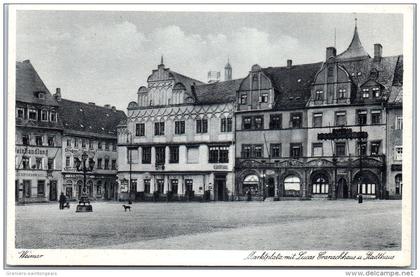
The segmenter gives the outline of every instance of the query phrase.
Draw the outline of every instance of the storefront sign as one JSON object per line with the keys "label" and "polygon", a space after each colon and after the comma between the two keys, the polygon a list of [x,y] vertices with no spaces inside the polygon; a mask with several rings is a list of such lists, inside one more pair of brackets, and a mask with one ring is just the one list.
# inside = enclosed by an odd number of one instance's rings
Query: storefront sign
{"label": "storefront sign", "polygon": [[19,172],[15,175],[17,176],[26,177],[44,177],[46,176],[46,172],[41,173],[25,172]]}
{"label": "storefront sign", "polygon": [[228,168],[228,166],[226,165],[214,165],[214,169],[217,170],[227,170]]}
{"label": "storefront sign", "polygon": [[350,128],[341,128],[339,129],[333,129],[331,133],[322,133],[318,134],[318,140],[329,140],[348,139],[365,139],[369,136],[367,132],[355,132]]}
{"label": "storefront sign", "polygon": [[48,156],[48,149],[38,148],[31,148],[21,147],[17,147],[16,149],[16,153],[19,154],[24,154],[39,155],[43,155]]}
{"label": "storefront sign", "polygon": [[65,148],[64,150],[66,153],[79,154],[81,155],[84,151],[85,152],[88,154],[95,155],[96,152],[91,150],[81,150],[77,149]]}
{"label": "storefront sign", "polygon": [[400,164],[392,164],[391,167],[391,171],[402,171],[402,165]]}

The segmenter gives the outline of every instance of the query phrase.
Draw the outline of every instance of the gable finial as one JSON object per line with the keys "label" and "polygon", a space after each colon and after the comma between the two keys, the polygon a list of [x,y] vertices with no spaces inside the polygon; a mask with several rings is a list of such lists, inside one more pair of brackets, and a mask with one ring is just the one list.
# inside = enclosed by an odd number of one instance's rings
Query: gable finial
{"label": "gable finial", "polygon": [[355,28],[357,28],[357,17],[355,17]]}

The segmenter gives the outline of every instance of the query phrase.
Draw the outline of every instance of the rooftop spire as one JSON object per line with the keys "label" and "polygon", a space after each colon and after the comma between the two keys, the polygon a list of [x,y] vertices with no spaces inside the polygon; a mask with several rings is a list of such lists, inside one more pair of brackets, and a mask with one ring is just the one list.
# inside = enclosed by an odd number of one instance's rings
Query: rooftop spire
{"label": "rooftop spire", "polygon": [[353,37],[351,42],[347,49],[339,55],[336,57],[339,59],[349,59],[361,57],[370,57],[369,55],[364,48],[361,42],[358,34],[357,23],[357,18],[355,18],[355,24]]}
{"label": "rooftop spire", "polygon": [[161,55],[161,60],[160,64],[163,64],[163,55]]}

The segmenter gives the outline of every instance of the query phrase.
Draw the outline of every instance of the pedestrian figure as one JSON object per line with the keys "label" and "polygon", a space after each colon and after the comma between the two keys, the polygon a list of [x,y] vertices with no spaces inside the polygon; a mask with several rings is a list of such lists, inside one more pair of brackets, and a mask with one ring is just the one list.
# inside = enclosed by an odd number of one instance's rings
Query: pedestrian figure
{"label": "pedestrian figure", "polygon": [[361,203],[363,203],[363,198],[362,194],[358,194],[357,198],[358,196],[358,201],[359,205]]}
{"label": "pedestrian figure", "polygon": [[66,197],[62,191],[59,198],[59,208],[60,210],[64,209],[64,205],[66,202]]}
{"label": "pedestrian figure", "polygon": [[247,200],[247,201],[251,201],[251,192],[249,188],[246,192]]}

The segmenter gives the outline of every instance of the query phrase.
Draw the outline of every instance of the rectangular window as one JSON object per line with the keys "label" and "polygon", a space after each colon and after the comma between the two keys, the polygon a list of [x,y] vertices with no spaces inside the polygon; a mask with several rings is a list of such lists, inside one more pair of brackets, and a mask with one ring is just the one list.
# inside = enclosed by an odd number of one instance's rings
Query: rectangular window
{"label": "rectangular window", "polygon": [[367,154],[367,142],[363,141],[361,142],[357,142],[357,151],[357,155],[366,156]]}
{"label": "rectangular window", "polygon": [[315,100],[318,101],[322,101],[324,98],[324,94],[322,90],[317,90],[315,93]]}
{"label": "rectangular window", "polygon": [[247,103],[247,94],[242,94],[240,98],[240,104],[242,105],[246,105]]}
{"label": "rectangular window", "polygon": [[175,134],[185,134],[185,121],[175,121]]}
{"label": "rectangular window", "polygon": [[97,160],[97,169],[102,169],[102,160],[103,159],[99,158]]}
{"label": "rectangular window", "polygon": [[229,159],[229,146],[213,146],[209,147],[209,163],[228,163]]}
{"label": "rectangular window", "polygon": [[157,191],[161,194],[163,194],[164,190],[164,179],[156,179],[157,183]]}
{"label": "rectangular window", "polygon": [[396,129],[398,130],[402,130],[403,128],[403,117],[401,116],[397,116],[396,119]]}
{"label": "rectangular window", "polygon": [[109,151],[109,142],[105,142],[105,150],[108,151]]}
{"label": "rectangular window", "polygon": [[70,167],[71,166],[70,163],[70,156],[66,156],[66,167]]}
{"label": "rectangular window", "polygon": [[54,159],[52,158],[48,158],[47,165],[48,170],[53,170],[54,168]]}
{"label": "rectangular window", "polygon": [[48,121],[48,112],[46,110],[42,110],[41,113],[41,121]]}
{"label": "rectangular window", "polygon": [[21,162],[23,170],[24,169],[29,169],[30,165],[30,161],[29,157],[25,156],[22,157],[22,162]]}
{"label": "rectangular window", "polygon": [[294,143],[290,144],[290,157],[295,158],[303,157],[302,156],[302,144],[298,143]]}
{"label": "rectangular window", "polygon": [[290,117],[291,127],[294,128],[301,128],[302,126],[302,113],[291,113]]}
{"label": "rectangular window", "polygon": [[253,148],[253,156],[256,158],[262,158],[263,156],[263,146],[261,145],[254,145]]}
{"label": "rectangular window", "polygon": [[245,158],[259,158],[263,157],[263,145],[257,144],[259,145],[254,145],[242,145],[242,157]]}
{"label": "rectangular window", "polygon": [[149,179],[145,179],[143,180],[144,186],[144,193],[145,193],[149,194],[150,192],[150,184],[151,180]]}
{"label": "rectangular window", "polygon": [[264,129],[264,118],[261,116],[258,116],[254,117],[254,129]]}
{"label": "rectangular window", "polygon": [[270,124],[269,128],[272,129],[281,129],[282,127],[282,115],[280,114],[271,114],[270,117]]}
{"label": "rectangular window", "polygon": [[37,111],[33,109],[29,109],[28,112],[28,116],[29,120],[37,120]]}
{"label": "rectangular window", "polygon": [[78,147],[78,140],[76,137],[74,140],[74,147]]}
{"label": "rectangular window", "polygon": [[199,119],[197,120],[196,121],[196,133],[207,133],[208,129],[208,123],[207,119]]}
{"label": "rectangular window", "polygon": [[381,141],[372,141],[370,144],[371,155],[374,156],[379,155],[380,153],[380,149]]}
{"label": "rectangular window", "polygon": [[187,146],[187,163],[189,163],[193,164],[198,163],[199,159],[198,160],[199,151],[199,147],[197,146]]}
{"label": "rectangular window", "polygon": [[221,121],[221,132],[231,132],[232,130],[232,118],[230,117],[226,118],[222,118]]}
{"label": "rectangular window", "polygon": [[170,153],[169,162],[172,163],[178,163],[179,161],[179,146],[170,146]]}
{"label": "rectangular window", "polygon": [[322,157],[323,155],[323,144],[321,143],[313,143],[312,146],[312,156],[315,157]]}
{"label": "rectangular window", "polygon": [[92,150],[93,148],[93,141],[91,140],[88,141],[89,147],[89,149]]}
{"label": "rectangular window", "polygon": [[193,180],[191,179],[185,179],[185,188],[186,192],[190,192],[193,191]]}
{"label": "rectangular window", "polygon": [[111,164],[111,168],[112,170],[116,170],[116,160],[112,160]]}
{"label": "rectangular window", "polygon": [[155,135],[157,136],[164,135],[165,123],[166,122],[155,122]]}
{"label": "rectangular window", "polygon": [[401,146],[395,146],[394,153],[394,159],[398,161],[402,160],[403,158],[403,147]]}
{"label": "rectangular window", "polygon": [[271,158],[280,158],[281,156],[281,144],[271,144],[270,147]]}
{"label": "rectangular window", "polygon": [[160,164],[165,164],[165,147],[163,146],[158,146],[160,147],[155,147],[156,159],[156,164],[162,165]]}
{"label": "rectangular window", "polygon": [[151,162],[151,147],[147,146],[143,147],[142,148],[142,163],[145,164],[150,164]]}
{"label": "rectangular window", "polygon": [[107,170],[109,169],[109,159],[105,159],[104,162],[104,169]]}
{"label": "rectangular window", "polygon": [[25,145],[29,145],[30,143],[29,135],[22,135],[22,144]]}
{"label": "rectangular window", "polygon": [[335,125],[338,126],[345,126],[347,124],[346,119],[346,112],[336,112],[335,115]]}
{"label": "rectangular window", "polygon": [[71,147],[71,139],[67,139],[66,144],[67,147]]}
{"label": "rectangular window", "polygon": [[314,113],[313,116],[313,127],[322,127],[322,125],[323,113]]}
{"label": "rectangular window", "polygon": [[145,136],[145,124],[143,123],[138,123],[137,125],[136,123],[136,128],[135,132],[136,136]]}
{"label": "rectangular window", "polygon": [[381,111],[379,110],[374,110],[372,111],[371,112],[371,118],[372,124],[381,124]]}
{"label": "rectangular window", "polygon": [[24,117],[24,109],[21,108],[17,108],[17,118],[19,118],[23,119]]}
{"label": "rectangular window", "polygon": [[48,136],[47,140],[48,146],[54,146],[55,145],[54,140],[54,136]]}
{"label": "rectangular window", "polygon": [[335,145],[335,155],[338,156],[345,156],[346,154],[346,143],[344,142],[336,142]]}
{"label": "rectangular window", "polygon": [[171,179],[171,192],[173,192],[175,194],[179,193],[178,192],[178,179]]}
{"label": "rectangular window", "polygon": [[42,146],[43,144],[43,137],[41,136],[37,136],[36,135],[35,140],[37,146]]}
{"label": "rectangular window", "polygon": [[260,95],[260,99],[259,99],[261,103],[268,103],[268,97],[269,97],[268,93],[263,93]]}
{"label": "rectangular window", "polygon": [[135,164],[139,163],[139,149],[137,148],[127,148],[127,163],[130,164]]}
{"label": "rectangular window", "polygon": [[367,123],[367,111],[365,110],[359,110],[358,109],[357,114],[356,124],[361,125],[366,125]]}
{"label": "rectangular window", "polygon": [[50,112],[50,121],[52,122],[56,122],[57,121],[57,117],[56,112]]}
{"label": "rectangular window", "polygon": [[85,148],[86,146],[86,141],[87,140],[83,139],[81,141],[82,148]]}
{"label": "rectangular window", "polygon": [[376,87],[375,87],[373,88],[372,89],[373,97],[376,98],[380,98],[381,96],[381,92],[380,88]]}
{"label": "rectangular window", "polygon": [[251,145],[242,145],[242,150],[241,154],[242,152],[241,157],[244,158],[250,158],[251,156]]}
{"label": "rectangular window", "polygon": [[35,165],[36,167],[34,168],[38,169],[42,169],[42,158],[36,157],[35,160]]}
{"label": "rectangular window", "polygon": [[37,195],[43,197],[41,196],[45,196],[45,180],[38,180],[37,187]]}
{"label": "rectangular window", "polygon": [[117,147],[116,143],[112,143],[112,151],[116,151]]}
{"label": "rectangular window", "polygon": [[369,89],[368,88],[364,88],[363,90],[362,88],[362,98],[365,98],[366,99],[370,97]]}
{"label": "rectangular window", "polygon": [[346,89],[339,89],[338,92],[338,99],[345,99],[347,97],[346,93]]}
{"label": "rectangular window", "polygon": [[252,118],[250,117],[243,117],[243,128],[244,130],[251,129],[252,127]]}

